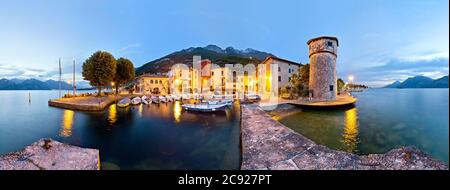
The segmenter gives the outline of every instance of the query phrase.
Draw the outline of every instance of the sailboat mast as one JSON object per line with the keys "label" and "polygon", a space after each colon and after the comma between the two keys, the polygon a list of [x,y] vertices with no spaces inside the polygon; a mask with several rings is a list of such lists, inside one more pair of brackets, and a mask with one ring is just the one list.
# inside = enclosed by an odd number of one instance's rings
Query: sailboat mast
{"label": "sailboat mast", "polygon": [[62,81],[61,74],[61,58],[59,58],[59,97],[61,97],[61,79]]}
{"label": "sailboat mast", "polygon": [[75,60],[73,60],[73,95],[75,98],[76,94],[76,89],[75,74]]}

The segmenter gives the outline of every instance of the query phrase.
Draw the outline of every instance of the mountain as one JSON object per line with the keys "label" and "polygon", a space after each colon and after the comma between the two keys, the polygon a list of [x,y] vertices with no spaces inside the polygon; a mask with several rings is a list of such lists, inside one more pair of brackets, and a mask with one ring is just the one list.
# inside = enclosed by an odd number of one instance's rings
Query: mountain
{"label": "mountain", "polygon": [[448,88],[448,76],[445,76],[441,78],[434,80],[430,78],[423,76],[414,76],[416,77],[409,78],[402,82],[397,81],[384,87],[385,88]]}
{"label": "mountain", "polygon": [[399,81],[395,81],[395,82],[384,87],[385,88],[398,88],[401,84],[401,82]]}
{"label": "mountain", "polygon": [[210,45],[203,47],[192,47],[175,52],[160,58],[152,61],[145,64],[140,67],[136,68],[136,74],[140,75],[144,73],[164,73],[168,72],[173,65],[178,63],[191,64],[192,62],[193,56],[198,55],[202,56],[202,59],[210,59],[214,64],[218,64],[219,66],[223,66],[230,63],[241,63],[245,65],[250,63],[255,64],[259,63],[263,60],[268,56],[273,56],[272,54],[248,48],[244,50],[239,50],[232,47],[228,47],[224,49],[218,46],[214,45]]}
{"label": "mountain", "polygon": [[445,76],[441,78],[435,80],[432,86],[434,88],[449,88],[449,76]]}
{"label": "mountain", "polygon": [[[44,82],[47,88],[48,87],[50,89],[59,89],[59,82],[54,80],[50,80],[52,79],[48,80]],[[61,89],[65,89],[64,90],[68,89],[72,89],[72,85],[65,82],[61,82]]]}
{"label": "mountain", "polygon": [[[44,90],[59,89],[59,82],[57,81],[52,80],[48,80],[44,82],[36,79],[24,79],[26,80],[18,79],[10,79],[12,80],[4,79],[0,79],[0,90]],[[61,89],[65,90],[70,89],[72,89],[72,87],[69,83],[62,82],[61,85]]]}

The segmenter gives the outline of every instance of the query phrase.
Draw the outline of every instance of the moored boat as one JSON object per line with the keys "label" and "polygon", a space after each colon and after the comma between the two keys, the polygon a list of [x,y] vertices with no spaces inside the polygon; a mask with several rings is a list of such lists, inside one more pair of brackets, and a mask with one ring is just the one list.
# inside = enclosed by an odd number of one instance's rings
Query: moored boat
{"label": "moored boat", "polygon": [[152,96],[151,99],[152,103],[159,104],[160,102],[158,97],[154,96]]}
{"label": "moored boat", "polygon": [[216,104],[216,105],[205,103],[207,104],[188,104],[182,105],[183,109],[187,111],[191,111],[206,112],[212,112],[225,111],[227,104]]}
{"label": "moored boat", "polygon": [[158,97],[160,101],[160,102],[165,103],[167,102],[167,100],[165,96],[160,96]]}
{"label": "moored boat", "polygon": [[133,105],[137,105],[141,103],[142,101],[143,100],[139,97],[136,97],[132,99],[131,102]]}
{"label": "moored boat", "polygon": [[117,106],[122,108],[125,107],[129,106],[129,105],[131,101],[129,98],[125,98],[121,100],[117,103]]}

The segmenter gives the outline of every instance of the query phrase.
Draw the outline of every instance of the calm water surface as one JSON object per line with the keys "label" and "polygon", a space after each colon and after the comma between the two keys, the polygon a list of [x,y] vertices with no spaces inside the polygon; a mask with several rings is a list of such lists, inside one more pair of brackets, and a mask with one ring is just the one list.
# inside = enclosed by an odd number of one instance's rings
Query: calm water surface
{"label": "calm water surface", "polygon": [[358,99],[355,107],[343,108],[335,111],[315,110],[305,110],[297,114],[289,116],[280,120],[280,122],[308,137],[314,141],[332,148],[360,154],[379,153],[383,153],[399,146],[413,145],[423,150],[434,157],[444,161],[448,164],[449,160],[449,89],[370,89],[363,92],[353,93]]}
{"label": "calm water surface", "polygon": [[[239,104],[235,105],[233,109],[221,114],[199,114],[182,111],[180,102],[156,105],[147,105],[133,106],[126,108],[119,108],[113,105],[103,112],[90,112],[74,111],[51,107],[47,106],[47,101],[58,96],[59,91],[0,91],[0,99],[2,103],[0,109],[0,154],[19,150],[41,138],[49,137],[59,141],[66,142],[73,145],[99,149],[103,168],[111,169],[239,169],[240,158],[239,139]],[[31,92],[32,98],[31,103],[28,102],[28,92]]]}

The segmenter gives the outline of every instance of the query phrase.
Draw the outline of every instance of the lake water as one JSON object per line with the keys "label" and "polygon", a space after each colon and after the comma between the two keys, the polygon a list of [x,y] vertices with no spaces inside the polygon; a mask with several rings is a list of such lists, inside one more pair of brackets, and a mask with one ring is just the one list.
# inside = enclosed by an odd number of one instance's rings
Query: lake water
{"label": "lake water", "polygon": [[355,106],[332,111],[308,109],[280,120],[280,122],[318,143],[335,149],[342,150],[359,154],[382,153],[401,146],[413,145],[423,150],[436,158],[449,163],[449,89],[369,89],[362,92],[357,92],[352,94],[359,99]]}
{"label": "lake water", "polygon": [[[78,146],[99,149],[102,167],[108,169],[240,169],[240,146],[239,141],[240,129],[239,125],[240,119],[239,106],[236,102],[234,107],[224,113],[210,114],[211,113],[201,114],[182,111],[181,105],[178,101],[174,103],[133,106],[126,108],[119,108],[113,105],[102,112],[87,112],[67,110],[48,106],[47,101],[58,96],[59,91],[0,91],[1,106],[0,111],[0,154],[19,150],[41,138],[50,138]],[[28,92],[31,92],[31,103],[28,102]]]}

